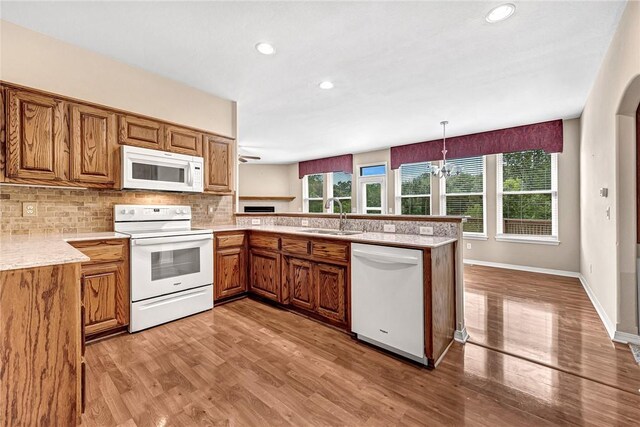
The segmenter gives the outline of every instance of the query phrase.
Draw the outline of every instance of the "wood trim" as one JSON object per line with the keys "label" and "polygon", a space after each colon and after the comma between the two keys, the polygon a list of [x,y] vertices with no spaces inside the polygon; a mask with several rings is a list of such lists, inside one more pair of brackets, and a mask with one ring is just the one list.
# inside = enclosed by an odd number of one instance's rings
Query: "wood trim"
{"label": "wood trim", "polygon": [[431,249],[425,249],[423,252],[423,281],[424,285],[423,289],[424,309],[424,322],[425,344],[425,354],[431,365],[433,361],[433,347],[432,324],[433,311],[432,310],[432,270]]}
{"label": "wood trim", "polygon": [[637,221],[636,225],[637,233],[637,243],[640,243],[640,105],[639,103],[636,113],[636,194],[636,203],[637,207],[636,211],[637,215]]}
{"label": "wood trim", "polygon": [[[348,214],[348,219],[366,219],[373,220],[396,221],[410,221],[433,222],[450,222],[461,223],[465,217],[459,216],[415,216],[393,215],[374,215],[352,214]],[[309,213],[235,213],[235,217],[289,217],[312,218],[339,218],[339,214]]]}
{"label": "wood trim", "polygon": [[284,201],[289,202],[293,201],[297,197],[293,196],[239,196],[239,200],[244,201]]}
{"label": "wood trim", "polygon": [[175,126],[186,129],[198,132],[214,135],[233,140],[235,140],[234,136],[224,135],[208,130],[198,128],[160,119],[135,112],[116,108],[102,104],[90,102],[83,100],[54,93],[31,87],[0,80],[0,85],[11,88],[30,91],[44,95],[53,97],[71,103],[81,104],[91,107],[105,109],[109,110],[118,114],[129,115],[139,118],[158,122],[165,125]]}

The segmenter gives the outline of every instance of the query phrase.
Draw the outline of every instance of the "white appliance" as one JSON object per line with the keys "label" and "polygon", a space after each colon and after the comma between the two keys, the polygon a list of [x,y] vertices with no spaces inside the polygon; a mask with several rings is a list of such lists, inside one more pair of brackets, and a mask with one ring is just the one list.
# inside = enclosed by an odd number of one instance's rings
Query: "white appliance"
{"label": "white appliance", "polygon": [[179,154],[130,146],[121,146],[121,153],[123,189],[140,189],[185,192],[203,192],[203,181],[204,161],[202,157]]}
{"label": "white appliance", "polygon": [[423,281],[423,264],[422,251],[409,249],[353,243],[351,247],[351,285],[352,329],[359,339],[424,364],[428,363],[425,353]]}
{"label": "white appliance", "polygon": [[129,331],[134,332],[213,308],[213,230],[191,228],[191,208],[186,206],[122,205],[114,205],[114,230],[130,235],[130,268],[131,298]]}

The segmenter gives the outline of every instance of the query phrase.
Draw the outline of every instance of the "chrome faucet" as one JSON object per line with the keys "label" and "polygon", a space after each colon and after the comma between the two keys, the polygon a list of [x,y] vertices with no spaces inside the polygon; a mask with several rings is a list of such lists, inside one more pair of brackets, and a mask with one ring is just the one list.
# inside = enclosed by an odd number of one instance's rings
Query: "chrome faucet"
{"label": "chrome faucet", "polygon": [[347,213],[343,211],[343,206],[340,200],[341,199],[335,198],[337,197],[333,197],[326,200],[325,209],[330,209],[331,207],[331,202],[333,201],[337,202],[340,210],[339,229],[341,231],[343,231],[344,227],[344,221],[346,221],[347,217]]}

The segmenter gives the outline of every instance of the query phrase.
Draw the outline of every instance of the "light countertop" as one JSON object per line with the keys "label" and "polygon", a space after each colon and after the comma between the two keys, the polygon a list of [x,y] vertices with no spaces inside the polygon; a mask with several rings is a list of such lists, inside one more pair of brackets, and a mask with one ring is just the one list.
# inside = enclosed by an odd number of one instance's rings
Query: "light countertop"
{"label": "light countertop", "polygon": [[314,229],[311,227],[297,227],[285,226],[263,225],[261,226],[221,225],[208,228],[213,229],[214,233],[219,232],[239,230],[253,230],[311,237],[340,240],[358,243],[373,244],[406,246],[420,248],[433,248],[446,245],[458,240],[454,237],[443,237],[419,235],[372,232],[365,232],[360,234],[350,235],[330,235],[305,232],[305,228]]}
{"label": "light countertop", "polygon": [[74,241],[116,239],[129,237],[126,235],[114,232],[95,232],[91,233],[79,233],[52,235],[14,235],[0,236],[0,271],[30,268],[70,263],[85,262],[90,259],[68,243]]}

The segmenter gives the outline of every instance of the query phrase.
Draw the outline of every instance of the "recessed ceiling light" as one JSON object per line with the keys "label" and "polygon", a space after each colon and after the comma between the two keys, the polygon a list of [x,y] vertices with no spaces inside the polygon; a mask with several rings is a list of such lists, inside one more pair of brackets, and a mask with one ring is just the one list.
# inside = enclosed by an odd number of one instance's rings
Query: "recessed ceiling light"
{"label": "recessed ceiling light", "polygon": [[510,3],[505,3],[507,4],[500,5],[492,9],[486,16],[486,21],[490,23],[494,23],[502,21],[507,19],[512,16],[515,11],[515,5]]}
{"label": "recessed ceiling light", "polygon": [[331,81],[324,81],[320,83],[319,86],[321,89],[325,89],[326,90],[331,89],[335,86],[334,85]]}
{"label": "recessed ceiling light", "polygon": [[275,53],[275,48],[270,44],[265,42],[261,42],[257,44],[256,43],[255,47],[257,51],[265,55],[271,55]]}

